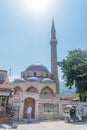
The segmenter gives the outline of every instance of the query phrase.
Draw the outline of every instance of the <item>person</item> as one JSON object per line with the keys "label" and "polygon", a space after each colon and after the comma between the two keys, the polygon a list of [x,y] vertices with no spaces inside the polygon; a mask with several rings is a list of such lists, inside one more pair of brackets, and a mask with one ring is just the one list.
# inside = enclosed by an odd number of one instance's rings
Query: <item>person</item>
{"label": "person", "polygon": [[0,102],[0,112],[3,112],[4,108]]}
{"label": "person", "polygon": [[73,106],[70,110],[70,116],[71,118],[75,118],[76,116],[75,106],[74,108]]}
{"label": "person", "polygon": [[28,104],[27,111],[27,117],[28,121],[27,122],[31,123],[31,119],[32,107],[31,108],[30,104]]}

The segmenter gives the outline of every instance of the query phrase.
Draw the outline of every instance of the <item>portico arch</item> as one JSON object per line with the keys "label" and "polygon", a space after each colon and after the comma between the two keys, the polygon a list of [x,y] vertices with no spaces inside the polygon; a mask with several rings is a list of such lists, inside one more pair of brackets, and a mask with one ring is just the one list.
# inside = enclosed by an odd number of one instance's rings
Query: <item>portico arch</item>
{"label": "portico arch", "polygon": [[49,99],[50,97],[50,99],[53,98],[53,90],[47,86],[45,87],[41,90],[40,97],[41,98]]}
{"label": "portico arch", "polygon": [[22,92],[22,90],[20,86],[17,86],[13,88],[14,92],[14,94],[18,94]]}
{"label": "portico arch", "polygon": [[31,117],[34,118],[35,116],[35,100],[32,98],[27,97],[26,99],[25,97],[24,103],[23,116],[23,118],[26,118],[27,116],[26,110],[28,106],[28,104],[30,104],[32,108],[32,113]]}
{"label": "portico arch", "polygon": [[29,92],[38,93],[38,90],[34,87],[32,86],[28,88],[26,92]]}

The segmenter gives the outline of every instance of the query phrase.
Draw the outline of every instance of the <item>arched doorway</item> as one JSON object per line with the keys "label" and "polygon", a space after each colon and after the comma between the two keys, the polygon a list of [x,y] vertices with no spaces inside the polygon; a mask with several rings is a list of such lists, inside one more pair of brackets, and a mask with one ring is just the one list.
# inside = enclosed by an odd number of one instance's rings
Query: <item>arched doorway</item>
{"label": "arched doorway", "polygon": [[35,114],[35,100],[32,98],[26,98],[24,101],[24,107],[23,114],[23,118],[26,118],[27,116],[26,111],[28,104],[30,104],[32,108],[32,116],[30,117],[34,118]]}

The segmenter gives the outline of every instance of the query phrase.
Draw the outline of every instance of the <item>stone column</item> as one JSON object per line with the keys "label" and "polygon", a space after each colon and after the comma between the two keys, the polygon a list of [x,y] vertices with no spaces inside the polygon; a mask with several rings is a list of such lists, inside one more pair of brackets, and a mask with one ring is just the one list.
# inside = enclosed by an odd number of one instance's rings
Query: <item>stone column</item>
{"label": "stone column", "polygon": [[24,103],[24,99],[23,94],[20,100],[19,111],[19,120],[22,120],[23,119],[23,115]]}
{"label": "stone column", "polygon": [[35,100],[35,119],[38,120],[38,114],[39,108],[38,110],[39,101],[37,100]]}

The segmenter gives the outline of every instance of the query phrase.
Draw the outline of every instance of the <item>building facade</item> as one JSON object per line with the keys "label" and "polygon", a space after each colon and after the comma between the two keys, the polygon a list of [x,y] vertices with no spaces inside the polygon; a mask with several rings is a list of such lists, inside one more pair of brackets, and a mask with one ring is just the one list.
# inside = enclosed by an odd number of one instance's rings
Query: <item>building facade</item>
{"label": "building facade", "polygon": [[7,111],[7,107],[9,98],[11,91],[9,82],[7,74],[7,71],[3,70],[0,70],[0,123],[7,122],[8,118]]}
{"label": "building facade", "polygon": [[54,19],[52,22],[51,33],[51,38],[50,42],[51,50],[51,72],[49,72],[48,68],[41,64],[33,64],[29,66],[22,72],[21,73],[21,78],[18,78],[14,80],[11,84],[11,85],[13,92],[13,96],[10,100],[10,102],[12,102],[14,107],[16,108],[18,112],[17,115],[19,120],[25,118],[26,118],[26,109],[29,103],[31,105],[32,109],[32,118],[39,119],[57,118],[59,117],[60,106],[59,103],[60,98],[59,83],[58,73],[57,64],[57,47],[56,32],[54,23]]}

